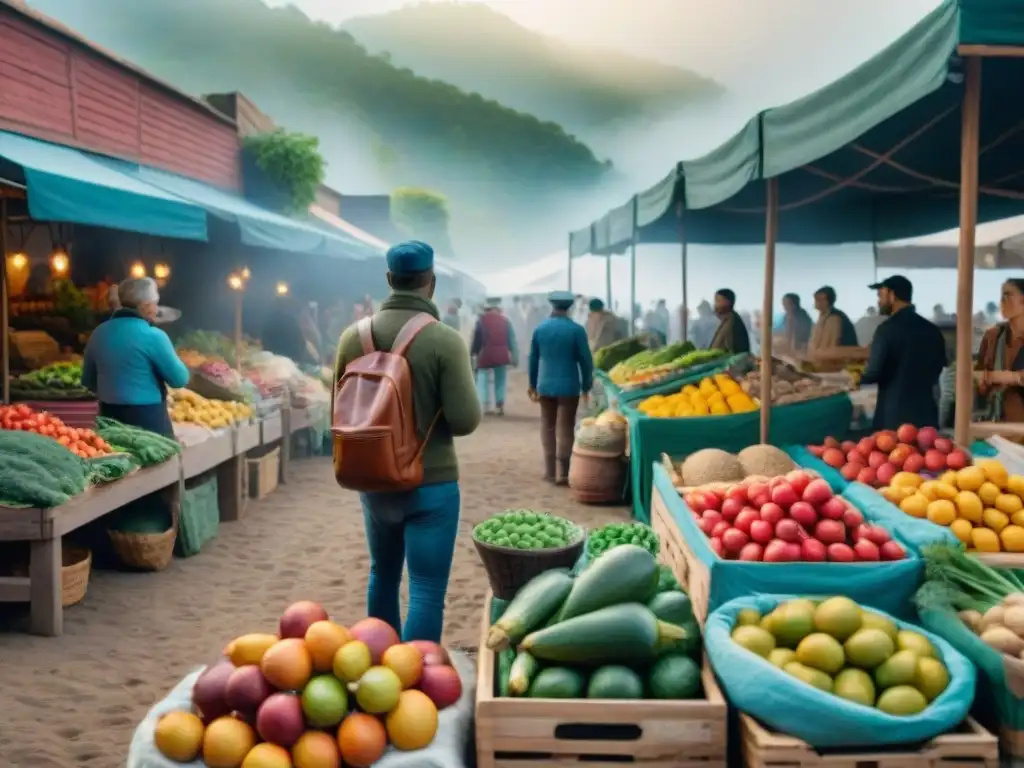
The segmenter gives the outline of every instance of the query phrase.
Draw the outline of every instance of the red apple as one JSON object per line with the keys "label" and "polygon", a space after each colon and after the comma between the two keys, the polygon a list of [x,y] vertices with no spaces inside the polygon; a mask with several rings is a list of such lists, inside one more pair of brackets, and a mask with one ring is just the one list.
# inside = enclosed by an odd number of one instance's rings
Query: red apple
{"label": "red apple", "polygon": [[913,424],[903,424],[897,429],[896,434],[898,439],[901,443],[912,444],[916,443],[918,436],[918,430]]}
{"label": "red apple", "polygon": [[751,527],[753,523],[760,520],[760,516],[757,510],[750,507],[745,507],[737,516],[733,522],[733,526],[737,529],[742,531],[747,534],[751,534]]}
{"label": "red apple", "polygon": [[925,459],[920,453],[914,453],[908,457],[903,466],[903,471],[914,473],[920,473],[925,467]]}
{"label": "red apple", "polygon": [[818,515],[814,507],[807,502],[799,501],[793,503],[789,510],[790,517],[806,530],[812,530],[816,524],[818,519]]}
{"label": "red apple", "polygon": [[935,472],[939,472],[945,469],[947,460],[945,454],[936,449],[930,449],[924,456],[925,467],[930,471]]}
{"label": "red apple", "polygon": [[876,469],[888,461],[888,454],[880,450],[871,453],[868,458],[868,468]]}
{"label": "red apple", "polygon": [[970,460],[966,452],[960,449],[954,449],[947,457],[947,467],[952,470],[959,470],[964,468],[969,464]]}
{"label": "red apple", "polygon": [[887,462],[876,469],[876,477],[879,484],[883,486],[888,486],[899,469],[895,464]]}
{"label": "red apple", "polygon": [[760,509],[759,513],[761,519],[769,523],[774,527],[777,523],[785,517],[785,513],[783,509],[772,501],[763,505]]}
{"label": "red apple", "polygon": [[833,497],[832,491],[828,483],[824,479],[818,478],[813,480],[809,483],[802,496],[802,500],[807,502],[817,507],[824,503]]}
{"label": "red apple", "polygon": [[840,497],[834,496],[818,507],[818,511],[822,518],[836,520],[842,520],[848,507]]}
{"label": "red apple", "polygon": [[735,519],[745,506],[745,502],[735,498],[729,497],[724,500],[721,507],[721,514],[724,519],[730,521]]}
{"label": "red apple", "polygon": [[876,443],[878,450],[886,454],[890,453],[895,448],[899,441],[898,440],[895,432],[888,430],[880,432],[876,436]]}
{"label": "red apple", "polygon": [[939,437],[935,439],[934,449],[944,454],[949,454],[954,448],[953,442],[947,438]]}
{"label": "red apple", "polygon": [[751,522],[749,534],[753,541],[766,546],[774,537],[774,524],[762,519]]}
{"label": "red apple", "polygon": [[823,461],[830,466],[837,468],[841,467],[845,462],[845,457],[841,450],[837,448],[830,448],[825,450],[822,456]]}
{"label": "red apple", "polygon": [[789,509],[795,502],[799,500],[799,497],[795,490],[788,483],[782,482],[773,489],[771,496],[772,501],[780,506],[784,509]]}
{"label": "red apple", "polygon": [[874,487],[877,481],[875,470],[870,467],[866,467],[858,474],[857,481],[858,482]]}

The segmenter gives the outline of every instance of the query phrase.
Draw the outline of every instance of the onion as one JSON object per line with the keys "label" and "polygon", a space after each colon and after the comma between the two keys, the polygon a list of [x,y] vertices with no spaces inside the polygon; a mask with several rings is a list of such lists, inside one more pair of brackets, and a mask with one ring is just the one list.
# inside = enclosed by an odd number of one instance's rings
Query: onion
{"label": "onion", "polygon": [[981,640],[994,649],[1002,653],[1016,657],[1019,657],[1024,650],[1024,641],[1011,630],[1004,626],[989,626],[981,635]]}
{"label": "onion", "polygon": [[1024,605],[1011,605],[1004,610],[1003,621],[1003,625],[1024,639]]}

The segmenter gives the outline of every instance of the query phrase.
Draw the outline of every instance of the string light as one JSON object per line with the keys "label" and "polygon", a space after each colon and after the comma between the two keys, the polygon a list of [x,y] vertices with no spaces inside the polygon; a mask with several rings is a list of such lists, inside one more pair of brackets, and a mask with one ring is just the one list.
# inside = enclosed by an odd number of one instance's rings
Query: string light
{"label": "string light", "polygon": [[276,292],[278,296],[286,296],[289,292],[289,287],[287,283],[282,281],[276,284]]}
{"label": "string light", "polygon": [[15,253],[10,256],[10,265],[12,269],[20,271],[26,268],[28,264],[28,258],[24,253]]}
{"label": "string light", "polygon": [[242,280],[247,281],[251,278],[251,273],[248,267],[244,267],[241,271],[241,276]]}
{"label": "string light", "polygon": [[228,284],[233,290],[240,291],[244,285],[244,280],[243,276],[233,272],[228,278]]}
{"label": "string light", "polygon": [[69,259],[66,253],[61,249],[56,249],[50,257],[50,264],[53,275],[59,277],[63,277],[68,273],[69,267]]}
{"label": "string light", "polygon": [[170,275],[170,270],[169,266],[163,263],[158,263],[153,267],[154,277],[158,280],[166,280]]}
{"label": "string light", "polygon": [[132,278],[137,279],[145,278],[147,274],[145,265],[140,261],[136,261],[131,265],[129,273]]}

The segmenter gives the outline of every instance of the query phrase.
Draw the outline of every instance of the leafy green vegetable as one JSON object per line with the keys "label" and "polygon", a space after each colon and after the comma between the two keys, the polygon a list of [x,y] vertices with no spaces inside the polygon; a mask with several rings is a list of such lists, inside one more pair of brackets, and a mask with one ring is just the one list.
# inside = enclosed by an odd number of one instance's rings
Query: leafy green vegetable
{"label": "leafy green vegetable", "polygon": [[76,495],[84,491],[88,483],[88,472],[86,462],[52,438],[25,431],[0,430],[0,466],[6,467],[13,459],[18,458],[27,460],[44,472],[49,479],[49,485],[54,490],[68,497]]}
{"label": "leafy green vegetable", "polygon": [[525,550],[554,549],[568,546],[578,541],[582,534],[582,530],[570,521],[546,513],[525,509],[512,509],[499,514],[477,525],[473,531],[473,535],[477,540],[494,546]]}
{"label": "leafy green vegetable", "polygon": [[144,467],[160,464],[181,452],[181,445],[175,441],[150,431],[129,426],[105,417],[98,417],[97,422],[97,433],[109,444],[120,452],[128,453]]}
{"label": "leafy green vegetable", "polygon": [[129,455],[114,455],[88,460],[88,476],[91,484],[105,484],[124,478],[140,465]]}
{"label": "leafy green vegetable", "polygon": [[604,526],[588,533],[587,553],[589,560],[595,560],[609,550],[624,544],[634,544],[643,548],[656,557],[660,549],[660,543],[657,535],[650,526],[637,522],[629,523],[615,523]]}

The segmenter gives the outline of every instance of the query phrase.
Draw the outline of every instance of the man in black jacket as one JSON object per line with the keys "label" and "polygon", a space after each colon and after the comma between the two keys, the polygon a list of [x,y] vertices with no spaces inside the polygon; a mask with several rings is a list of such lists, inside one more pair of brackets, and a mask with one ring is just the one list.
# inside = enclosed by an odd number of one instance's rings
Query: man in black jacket
{"label": "man in black jacket", "polygon": [[871,344],[869,360],[860,384],[878,384],[878,394],[873,423],[873,429],[895,429],[906,422],[918,427],[939,425],[936,389],[940,375],[947,362],[945,341],[938,327],[917,313],[912,302],[912,284],[906,277],[895,275],[869,287],[877,292],[880,313],[888,318],[878,327]]}

